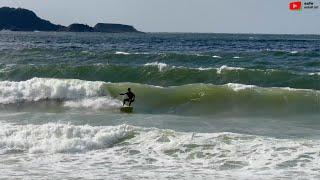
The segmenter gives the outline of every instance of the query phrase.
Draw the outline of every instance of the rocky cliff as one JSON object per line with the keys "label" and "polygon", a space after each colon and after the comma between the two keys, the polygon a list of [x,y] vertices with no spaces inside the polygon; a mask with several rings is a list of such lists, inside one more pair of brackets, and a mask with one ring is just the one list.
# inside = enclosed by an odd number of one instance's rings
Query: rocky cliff
{"label": "rocky cliff", "polygon": [[20,31],[36,31],[34,30],[43,31],[56,31],[63,30],[64,26],[52,24],[52,23],[46,20],[44,20],[38,17],[34,12],[25,9],[17,8],[19,9],[4,7],[0,9],[0,30],[7,29],[5,30]]}
{"label": "rocky cliff", "polygon": [[72,24],[67,27],[61,25],[57,25],[50,22],[46,20],[39,18],[35,13],[27,9],[3,7],[0,10],[0,30],[23,31],[56,31],[79,32],[94,32],[117,33],[133,33],[139,32],[132,26],[119,24],[99,23],[93,27],[83,24]]}

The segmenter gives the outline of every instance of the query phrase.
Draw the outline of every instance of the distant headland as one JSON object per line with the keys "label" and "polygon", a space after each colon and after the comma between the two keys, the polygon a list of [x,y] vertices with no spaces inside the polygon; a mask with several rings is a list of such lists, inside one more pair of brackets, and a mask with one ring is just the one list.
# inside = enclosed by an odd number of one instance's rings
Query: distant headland
{"label": "distant headland", "polygon": [[26,9],[18,8],[2,7],[0,10],[0,30],[23,31],[50,31],[73,32],[93,32],[116,33],[141,33],[132,26],[120,24],[100,23],[96,24],[93,28],[85,24],[79,24],[75,23],[68,26],[69,27],[54,24],[49,21],[39,18],[35,13],[31,11]]}

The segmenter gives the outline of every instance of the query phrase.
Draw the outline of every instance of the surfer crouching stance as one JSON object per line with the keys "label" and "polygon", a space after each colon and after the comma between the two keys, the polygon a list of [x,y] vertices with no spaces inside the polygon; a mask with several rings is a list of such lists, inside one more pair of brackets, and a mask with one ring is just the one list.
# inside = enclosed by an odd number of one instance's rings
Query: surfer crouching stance
{"label": "surfer crouching stance", "polygon": [[128,92],[119,94],[122,95],[127,95],[127,98],[123,100],[123,107],[127,101],[128,103],[129,101],[129,106],[131,106],[131,103],[135,101],[135,95],[131,90],[131,88],[128,88]]}

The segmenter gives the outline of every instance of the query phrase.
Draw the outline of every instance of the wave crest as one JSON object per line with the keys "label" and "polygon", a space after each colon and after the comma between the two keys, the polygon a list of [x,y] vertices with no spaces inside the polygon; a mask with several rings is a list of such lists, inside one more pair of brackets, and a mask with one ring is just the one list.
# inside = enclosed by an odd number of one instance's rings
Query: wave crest
{"label": "wave crest", "polygon": [[163,71],[164,69],[168,67],[168,65],[164,63],[154,62],[150,63],[146,63],[145,66],[154,66],[158,67],[159,71]]}
{"label": "wave crest", "polygon": [[78,99],[88,97],[100,96],[106,94],[106,93],[103,89],[104,82],[96,82],[77,80],[50,79],[43,78],[33,78],[26,81],[17,82],[5,81],[0,81],[0,104],[7,104],[20,102],[27,101],[36,101],[48,99]]}
{"label": "wave crest", "polygon": [[320,107],[320,92],[315,90],[273,87],[269,88],[235,83],[230,83],[222,85],[204,84],[192,84],[180,86],[161,87],[135,83],[108,83],[77,80],[47,79],[34,78],[30,80],[18,82],[0,82],[0,102],[3,108],[10,107],[23,107],[28,104],[41,106],[41,102],[59,101],[55,105],[72,108],[88,108],[96,110],[116,109],[121,106],[121,97],[118,95],[130,87],[135,93],[138,99],[134,104],[137,113],[162,113],[192,115],[208,115],[224,113],[237,115],[258,114],[286,114],[307,113],[319,113]]}

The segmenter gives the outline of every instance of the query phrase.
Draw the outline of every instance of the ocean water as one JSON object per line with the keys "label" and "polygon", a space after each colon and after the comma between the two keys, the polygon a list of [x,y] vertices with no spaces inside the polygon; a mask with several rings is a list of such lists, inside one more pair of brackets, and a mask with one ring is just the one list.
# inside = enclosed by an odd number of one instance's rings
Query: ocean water
{"label": "ocean water", "polygon": [[[1,31],[0,36],[0,179],[238,179],[320,179],[320,36],[312,35],[247,35],[225,34],[120,34],[33,32],[13,32]],[[136,95],[133,114],[120,113],[122,97],[118,94],[124,92],[130,86]]]}

